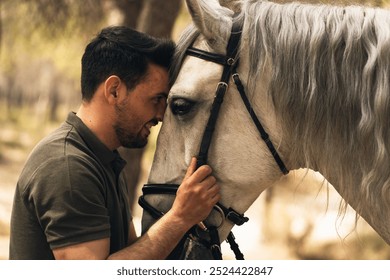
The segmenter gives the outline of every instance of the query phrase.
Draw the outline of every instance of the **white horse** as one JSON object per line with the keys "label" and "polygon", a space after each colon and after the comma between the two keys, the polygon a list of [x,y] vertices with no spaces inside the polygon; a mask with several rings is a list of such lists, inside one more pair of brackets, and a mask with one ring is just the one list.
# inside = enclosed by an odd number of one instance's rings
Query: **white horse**
{"label": "white horse", "polygon": [[[390,243],[390,11],[359,6],[343,7],[294,3],[281,5],[270,2],[253,0],[243,1],[243,6],[233,7],[241,12],[233,18],[233,11],[212,0],[187,0],[187,4],[195,26],[184,32],[178,44],[177,63],[177,73],[173,74],[175,81],[169,94],[168,105],[158,140],[156,152],[148,183],[180,183],[192,156],[197,156],[203,132],[210,113],[216,86],[221,76],[222,66],[216,63],[185,55],[185,51],[192,43],[194,47],[213,53],[224,54],[234,20],[243,23],[242,37],[239,52],[240,63],[237,69],[255,113],[261,121],[288,170],[307,168],[320,172],[335,188],[347,203],[376,230],[385,241]],[[212,168],[221,188],[223,205],[243,214],[262,192],[273,184],[283,175],[252,121],[234,84],[231,80],[218,117],[208,156],[208,163]],[[206,223],[219,225],[220,240],[224,240],[233,226],[229,220],[222,220],[218,212],[213,210]],[[171,206],[173,197],[165,195],[150,195],[147,201],[164,212]],[[143,227],[147,228],[153,220],[144,212]],[[191,257],[202,258],[201,254],[196,254]]]}

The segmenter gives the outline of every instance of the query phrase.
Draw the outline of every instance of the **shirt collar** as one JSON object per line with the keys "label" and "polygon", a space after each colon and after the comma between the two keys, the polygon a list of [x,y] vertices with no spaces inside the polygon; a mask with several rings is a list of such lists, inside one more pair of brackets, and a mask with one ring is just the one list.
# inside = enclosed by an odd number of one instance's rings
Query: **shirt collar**
{"label": "shirt collar", "polygon": [[74,127],[77,131],[86,144],[92,151],[101,161],[104,164],[110,164],[114,170],[117,175],[121,172],[126,163],[120,156],[117,150],[112,151],[100,141],[96,135],[90,130],[74,112],[69,112],[66,122]]}

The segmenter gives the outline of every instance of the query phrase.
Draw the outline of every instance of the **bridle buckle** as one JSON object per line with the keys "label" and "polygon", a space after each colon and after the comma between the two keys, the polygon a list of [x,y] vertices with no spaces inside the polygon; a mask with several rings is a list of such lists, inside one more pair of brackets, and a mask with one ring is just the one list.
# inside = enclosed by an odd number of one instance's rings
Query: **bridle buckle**
{"label": "bridle buckle", "polygon": [[243,225],[243,224],[249,220],[249,218],[248,218],[243,215],[238,213],[231,208],[229,208],[229,212],[227,213],[226,218],[235,224],[239,226]]}

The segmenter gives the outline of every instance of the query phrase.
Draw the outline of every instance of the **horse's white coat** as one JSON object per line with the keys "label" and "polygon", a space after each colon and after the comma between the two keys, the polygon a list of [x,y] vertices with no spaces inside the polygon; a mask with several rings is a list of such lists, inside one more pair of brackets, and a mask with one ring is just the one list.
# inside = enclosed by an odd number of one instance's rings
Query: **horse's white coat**
{"label": "horse's white coat", "polygon": [[[389,81],[389,66],[380,65],[389,62],[384,54],[390,55],[390,34],[390,13],[380,10],[353,8],[346,9],[323,6],[314,6],[294,4],[284,6],[266,2],[246,1],[242,11],[246,14],[240,56],[240,66],[238,70],[254,109],[288,168],[293,169],[305,167],[321,172],[346,200],[390,244],[390,165],[389,94],[388,81],[381,85],[376,85],[376,75],[386,75]],[[222,204],[244,213],[263,190],[274,184],[282,175],[273,158],[263,142],[251,120],[232,81],[220,112],[209,153],[209,162],[222,189]],[[152,183],[180,183],[192,156],[196,156],[222,69],[219,65],[192,57],[187,57],[171,90],[168,103],[179,97],[196,102],[190,113],[183,116],[175,116],[168,107],[165,115],[149,180]],[[222,53],[230,31],[232,13],[221,7],[215,9],[217,1],[191,1],[186,1],[195,24],[202,34],[195,43],[196,47],[212,52]],[[334,107],[326,108],[328,104],[337,104],[337,97],[347,93],[347,98],[340,99],[347,111],[335,111]],[[225,238],[232,227],[231,223],[226,221],[220,230],[221,240]],[[164,197],[155,196],[152,203],[169,207],[170,202]],[[361,71],[354,69],[352,60],[353,56],[366,55],[370,59],[356,62],[357,68],[362,67]],[[317,53],[316,46],[321,52],[325,50],[330,53],[328,61],[318,61],[323,58]],[[345,47],[341,69],[337,68],[341,62],[337,60],[341,47]],[[319,82],[332,85],[322,91],[323,84],[318,84],[320,75],[330,79]],[[212,214],[209,222],[219,223],[219,215]],[[376,34],[363,35],[362,26]],[[362,76],[351,76],[364,74],[367,82],[360,83]],[[326,47],[335,46],[334,53]],[[354,50],[357,40],[360,47]],[[249,69],[256,62],[256,69]],[[361,44],[359,36],[365,37]],[[298,59],[304,59],[301,66]],[[352,107],[350,116],[348,106]],[[344,39],[345,45],[339,43]],[[330,98],[322,98],[321,94]],[[363,106],[356,110],[355,106]],[[290,45],[297,49],[291,50]],[[346,102],[351,99],[351,105]]]}

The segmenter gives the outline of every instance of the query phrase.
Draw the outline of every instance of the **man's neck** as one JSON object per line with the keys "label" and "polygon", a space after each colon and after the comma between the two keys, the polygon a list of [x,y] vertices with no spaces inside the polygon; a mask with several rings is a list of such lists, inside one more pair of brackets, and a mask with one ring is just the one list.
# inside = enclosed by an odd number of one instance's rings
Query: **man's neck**
{"label": "man's neck", "polygon": [[104,144],[111,150],[115,150],[120,146],[115,136],[115,135],[112,123],[111,114],[106,110],[100,106],[91,102],[87,103],[83,102],[80,107],[76,114],[91,131],[97,136],[100,141]]}

